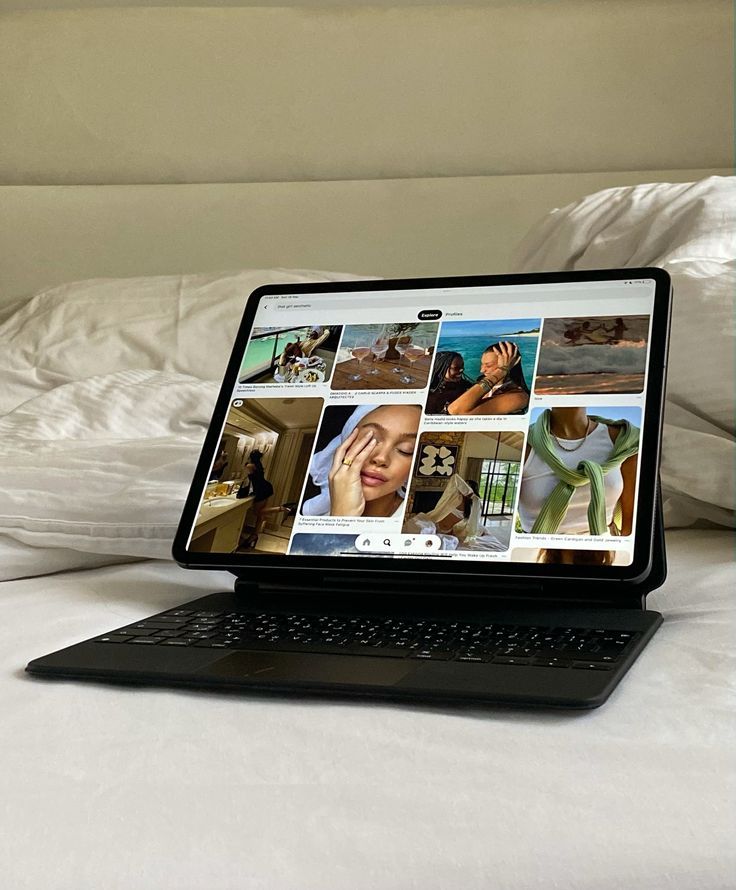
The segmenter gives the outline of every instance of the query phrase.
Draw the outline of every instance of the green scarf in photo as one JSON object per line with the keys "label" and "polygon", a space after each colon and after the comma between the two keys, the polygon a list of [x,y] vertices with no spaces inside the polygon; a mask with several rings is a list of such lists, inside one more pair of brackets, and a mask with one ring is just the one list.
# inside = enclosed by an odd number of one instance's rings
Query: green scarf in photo
{"label": "green scarf in photo", "polygon": [[[530,428],[528,442],[540,459],[550,467],[556,477],[560,480],[542,506],[531,530],[532,534],[554,534],[566,516],[570,500],[575,489],[586,485],[590,486],[590,501],[587,513],[590,534],[602,535],[607,532],[604,477],[607,472],[619,466],[628,458],[639,452],[639,429],[625,420],[612,420],[589,414],[590,419],[601,424],[621,427],[608,459],[600,464],[589,460],[581,460],[574,469],[567,468],[554,451],[554,441],[550,431],[550,410],[546,409]],[[614,524],[621,528],[621,507],[617,504],[614,516]]]}

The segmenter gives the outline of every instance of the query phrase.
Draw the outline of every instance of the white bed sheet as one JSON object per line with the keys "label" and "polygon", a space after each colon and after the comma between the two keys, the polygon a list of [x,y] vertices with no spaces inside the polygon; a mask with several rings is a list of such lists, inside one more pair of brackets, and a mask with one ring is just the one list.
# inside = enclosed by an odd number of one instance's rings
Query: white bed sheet
{"label": "white bed sheet", "polygon": [[3,583],[2,650],[2,884],[12,889],[249,888],[316,890],[377,888],[473,888],[559,890],[717,890],[736,887],[733,694],[734,574],[730,533],[683,530],[669,533],[670,578],[650,600],[667,620],[607,705],[593,712],[555,713],[487,708],[405,706],[118,687],[31,679],[21,670],[29,659],[203,593],[229,586],[228,575],[184,572],[170,563],[147,562]]}

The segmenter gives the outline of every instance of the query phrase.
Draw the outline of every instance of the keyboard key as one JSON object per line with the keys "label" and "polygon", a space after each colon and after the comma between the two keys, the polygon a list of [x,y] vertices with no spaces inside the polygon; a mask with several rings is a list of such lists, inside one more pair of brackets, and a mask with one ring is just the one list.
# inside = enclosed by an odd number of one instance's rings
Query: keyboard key
{"label": "keyboard key", "polygon": [[568,668],[572,663],[569,659],[555,658],[542,658],[536,657],[531,660],[531,663],[536,666],[540,666],[562,668]]}
{"label": "keyboard key", "polygon": [[431,660],[437,660],[446,661],[452,659],[453,653],[447,650],[433,649],[420,649],[410,652],[409,657],[414,659]]}
{"label": "keyboard key", "polygon": [[160,630],[170,630],[174,627],[183,626],[184,622],[180,625],[173,625],[169,622],[149,621],[144,621],[136,624],[132,626],[134,629],[155,631]]}
{"label": "keyboard key", "polygon": [[606,651],[600,651],[602,652],[589,653],[591,652],[581,653],[576,660],[590,662],[614,663],[620,659],[620,653],[610,653]]}
{"label": "keyboard key", "polygon": [[610,670],[637,633],[584,628],[528,626],[507,624],[389,618],[269,614],[252,615],[247,613],[180,609],[162,613],[97,638],[98,642],[129,642],[141,645],[197,646],[201,648],[329,653],[471,663],[492,663],[523,666]]}
{"label": "keyboard key", "polygon": [[162,623],[173,626],[178,625],[182,625],[191,619],[183,617],[164,615],[160,615],[145,619],[144,619],[141,623]]}

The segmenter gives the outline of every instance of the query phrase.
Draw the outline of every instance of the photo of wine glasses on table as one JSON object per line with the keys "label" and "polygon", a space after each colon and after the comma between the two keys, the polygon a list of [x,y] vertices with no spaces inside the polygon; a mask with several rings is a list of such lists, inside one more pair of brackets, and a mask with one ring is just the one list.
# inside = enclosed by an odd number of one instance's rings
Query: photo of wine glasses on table
{"label": "photo of wine glasses on table", "polygon": [[420,389],[426,387],[438,332],[438,323],[407,322],[397,323],[346,326],[338,353],[331,388],[335,390]]}
{"label": "photo of wine glasses on table", "polygon": [[349,378],[351,381],[356,382],[364,379],[363,372],[361,368],[363,362],[371,353],[371,347],[366,345],[361,345],[358,343],[350,349],[351,358],[357,361],[358,367],[355,373],[350,375]]}
{"label": "photo of wine glasses on table", "polygon": [[380,375],[380,371],[375,363],[380,363],[385,357],[389,347],[389,343],[386,329],[383,327],[378,333],[371,343],[370,350],[374,358],[374,364],[370,371],[366,372],[373,377]]}

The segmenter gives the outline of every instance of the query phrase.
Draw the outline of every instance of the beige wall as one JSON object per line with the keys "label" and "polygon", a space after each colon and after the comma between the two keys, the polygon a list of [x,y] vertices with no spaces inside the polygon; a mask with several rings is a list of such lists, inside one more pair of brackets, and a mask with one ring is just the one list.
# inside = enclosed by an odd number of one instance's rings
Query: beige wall
{"label": "beige wall", "polygon": [[511,269],[511,250],[539,215],[600,188],[652,181],[687,181],[732,170],[733,69],[731,0],[494,0],[481,4],[355,6],[345,0],[314,6],[302,1],[289,6],[159,2],[155,8],[125,0],[0,0],[0,306],[44,287],[82,278],[275,267],[326,269],[390,277],[503,272]]}
{"label": "beige wall", "polygon": [[232,182],[359,179],[723,167],[732,164],[732,3],[721,0],[628,0],[614,3],[585,0],[538,1],[472,6],[320,7],[105,8],[8,12],[0,18],[0,108],[4,137],[0,144],[0,183],[85,183]]}

